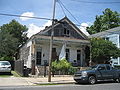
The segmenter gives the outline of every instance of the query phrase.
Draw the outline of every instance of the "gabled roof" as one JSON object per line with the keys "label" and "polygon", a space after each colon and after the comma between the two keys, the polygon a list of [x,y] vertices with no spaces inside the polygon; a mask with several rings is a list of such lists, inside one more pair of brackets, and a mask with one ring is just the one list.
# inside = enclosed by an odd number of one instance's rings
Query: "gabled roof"
{"label": "gabled roof", "polygon": [[116,34],[120,34],[120,27],[116,27],[105,31],[94,34],[90,35],[89,38],[96,37],[102,37],[107,35]]}
{"label": "gabled roof", "polygon": [[[74,27],[74,30],[77,30],[75,31],[85,39],[89,39],[88,38],[77,26],[73,23],[65,16],[65,17],[54,24],[54,28],[55,27],[60,24],[62,24],[58,22],[64,22],[64,21],[68,23],[73,29]],[[44,35],[45,32],[47,32],[52,29],[52,25],[48,27],[36,34],[34,36],[39,34],[40,35]]]}

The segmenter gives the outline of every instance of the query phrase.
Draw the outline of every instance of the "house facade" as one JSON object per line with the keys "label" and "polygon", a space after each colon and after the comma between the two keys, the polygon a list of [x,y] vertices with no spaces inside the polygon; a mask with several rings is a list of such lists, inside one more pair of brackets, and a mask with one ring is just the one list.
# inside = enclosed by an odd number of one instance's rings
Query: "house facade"
{"label": "house facade", "polygon": [[[94,37],[100,37],[106,40],[108,40],[112,42],[114,44],[119,48],[120,48],[120,27],[115,27],[117,28],[113,28],[99,33],[88,36],[91,38]],[[116,58],[118,59],[113,59],[111,56],[111,64],[114,65],[120,65],[120,57]]]}
{"label": "house facade", "polygon": [[[54,28],[53,42],[52,53],[52,60],[58,60],[60,55],[61,49],[64,44],[66,44],[65,55],[66,53],[66,60],[72,64],[74,66],[81,66],[81,67],[86,65],[86,59],[88,59],[87,53],[90,43],[86,35],[80,31],[80,29],[75,26],[67,17],[65,17],[59,21],[55,23]],[[46,62],[47,66],[49,62],[49,52],[50,48],[51,30],[51,26],[48,27],[45,28],[45,29],[34,35],[29,39],[25,45],[20,48],[20,60],[24,60],[24,66],[27,66],[27,68],[31,68],[32,67],[32,63],[33,59],[35,62],[35,66],[44,66]]]}

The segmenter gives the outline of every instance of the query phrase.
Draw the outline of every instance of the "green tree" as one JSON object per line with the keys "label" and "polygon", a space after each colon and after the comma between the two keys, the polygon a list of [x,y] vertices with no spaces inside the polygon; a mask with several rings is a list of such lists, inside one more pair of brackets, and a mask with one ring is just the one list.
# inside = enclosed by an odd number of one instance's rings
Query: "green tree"
{"label": "green tree", "polygon": [[9,32],[3,31],[1,32],[0,33],[0,56],[1,60],[3,60],[8,57],[11,58],[12,58],[14,54],[16,49],[17,49],[18,43],[18,39],[13,37]]}
{"label": "green tree", "polygon": [[25,43],[28,38],[27,37],[27,33],[26,33],[28,29],[26,26],[21,24],[15,20],[12,20],[10,23],[6,24],[4,24],[4,25],[0,27],[2,33],[2,31],[5,31],[11,33],[9,34],[13,36],[11,37],[17,38],[19,43],[19,45],[21,45]]}
{"label": "green tree", "polygon": [[95,19],[94,24],[87,28],[87,31],[91,34],[93,34],[103,31],[116,27],[120,26],[120,14],[118,12],[114,11],[111,11],[109,8],[105,9],[105,11],[103,11],[103,15],[98,16],[98,14]]}
{"label": "green tree", "polygon": [[92,50],[91,48],[92,58],[92,60],[93,62],[102,63],[110,60],[111,57],[116,58],[120,56],[120,49],[117,48],[112,42],[99,38],[92,38],[91,41]]}
{"label": "green tree", "polygon": [[12,58],[13,58],[13,57],[15,53],[19,47],[19,46],[24,44],[26,42],[27,38],[27,32],[26,34],[27,29],[26,26],[21,25],[21,24],[14,20],[12,20],[9,24],[5,24],[0,27],[0,58],[1,60],[5,60],[5,58],[7,59]]}

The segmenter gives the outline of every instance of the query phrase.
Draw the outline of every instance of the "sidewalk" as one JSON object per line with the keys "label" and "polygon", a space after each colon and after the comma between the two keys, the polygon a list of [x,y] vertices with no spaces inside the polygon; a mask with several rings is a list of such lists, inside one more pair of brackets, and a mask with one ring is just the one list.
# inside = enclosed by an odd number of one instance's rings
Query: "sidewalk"
{"label": "sidewalk", "polygon": [[32,78],[31,77],[29,78],[22,78],[25,80],[30,84],[34,84],[32,85],[39,84],[68,84],[76,82],[73,80],[73,76],[54,76],[56,77],[51,77],[51,82],[48,82],[48,77],[44,77],[34,78],[36,77]]}
{"label": "sidewalk", "polygon": [[51,82],[48,82],[48,77],[15,77],[11,76],[13,77],[4,77],[0,78],[0,86],[24,86],[29,85],[27,86],[32,85],[38,85],[53,84],[66,84],[75,83],[74,79],[73,81],[73,76],[59,76],[51,77]]}

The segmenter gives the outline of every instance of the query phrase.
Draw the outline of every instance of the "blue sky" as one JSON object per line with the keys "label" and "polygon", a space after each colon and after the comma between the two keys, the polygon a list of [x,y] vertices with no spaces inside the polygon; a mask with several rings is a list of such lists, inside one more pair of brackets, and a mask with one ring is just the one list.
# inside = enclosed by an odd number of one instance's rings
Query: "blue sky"
{"label": "blue sky", "polygon": [[[38,17],[43,17],[50,18],[51,20],[52,16],[53,4],[53,0],[0,0],[0,13],[14,14],[21,15],[26,15]],[[107,8],[109,8],[114,11],[118,11],[116,12],[120,13],[120,3],[103,4],[97,3],[83,3],[78,1],[98,2],[120,2],[120,0],[61,0],[61,1],[65,6],[77,19],[80,23],[80,24],[85,23],[90,24],[94,22],[96,14],[97,15],[101,15],[103,10],[104,11]],[[33,34],[35,30],[38,31],[35,29],[44,29],[39,26],[44,26],[45,24],[47,25],[51,23],[45,20],[29,19],[24,19],[26,20],[17,17],[1,16],[0,14],[0,26],[7,23],[13,19],[15,19],[22,24],[27,26],[32,32]],[[55,18],[58,19],[60,19],[64,17],[65,16],[61,9],[59,4],[57,2],[56,7],[56,14]],[[79,24],[73,18],[66,10],[66,16],[73,22],[77,24]]]}

